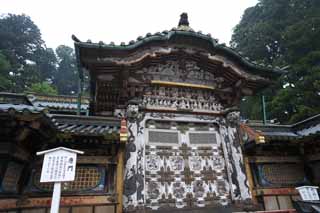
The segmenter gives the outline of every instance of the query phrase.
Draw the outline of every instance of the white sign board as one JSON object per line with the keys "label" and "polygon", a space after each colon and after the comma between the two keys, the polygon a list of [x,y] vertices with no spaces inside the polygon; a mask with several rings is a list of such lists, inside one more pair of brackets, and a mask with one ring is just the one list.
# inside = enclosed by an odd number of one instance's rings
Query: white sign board
{"label": "white sign board", "polygon": [[40,182],[58,182],[73,181],[75,177],[76,163],[77,154],[63,150],[58,150],[53,152],[45,154],[42,169],[41,175]]}
{"label": "white sign board", "polygon": [[75,150],[63,147],[59,147],[53,149],[37,152],[37,155],[44,155],[44,159],[41,174],[40,182],[54,182],[54,186],[52,199],[50,213],[58,213],[59,211],[61,192],[61,182],[68,181],[73,181],[75,178],[76,164],[76,160],[77,154],[83,154],[83,151]]}
{"label": "white sign board", "polygon": [[319,200],[319,196],[317,190],[320,187],[312,186],[304,186],[300,187],[295,188],[298,190],[301,197],[303,201],[310,201]]}

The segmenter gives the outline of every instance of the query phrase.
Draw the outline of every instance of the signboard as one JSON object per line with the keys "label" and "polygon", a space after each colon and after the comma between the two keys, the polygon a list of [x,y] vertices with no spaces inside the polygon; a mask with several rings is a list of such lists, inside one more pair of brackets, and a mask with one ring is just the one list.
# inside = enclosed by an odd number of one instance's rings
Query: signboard
{"label": "signboard", "polygon": [[304,186],[300,187],[295,188],[298,190],[301,197],[303,201],[310,201],[319,200],[319,196],[317,190],[320,187],[312,186]]}
{"label": "signboard", "polygon": [[37,155],[44,155],[43,165],[42,168],[40,182],[54,182],[54,186],[52,199],[50,213],[58,213],[59,211],[61,192],[61,182],[69,181],[73,181],[75,178],[76,164],[76,160],[77,154],[83,154],[83,152],[81,151],[70,149],[63,147],[56,148],[40,152],[37,152]]}
{"label": "signboard", "polygon": [[45,154],[42,169],[41,175],[40,182],[58,182],[73,181],[75,177],[76,163],[77,154],[72,152],[70,152],[63,150],[57,150],[57,151]]}

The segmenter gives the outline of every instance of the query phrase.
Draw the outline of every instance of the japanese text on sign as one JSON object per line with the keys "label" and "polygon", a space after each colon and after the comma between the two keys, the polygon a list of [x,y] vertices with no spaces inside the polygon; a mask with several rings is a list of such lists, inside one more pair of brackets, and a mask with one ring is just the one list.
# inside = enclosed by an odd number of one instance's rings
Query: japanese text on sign
{"label": "japanese text on sign", "polygon": [[48,153],[44,156],[44,158],[41,175],[40,182],[54,182],[73,181],[75,177],[76,161],[76,154],[74,153],[67,152],[63,150],[59,150],[59,151]]}

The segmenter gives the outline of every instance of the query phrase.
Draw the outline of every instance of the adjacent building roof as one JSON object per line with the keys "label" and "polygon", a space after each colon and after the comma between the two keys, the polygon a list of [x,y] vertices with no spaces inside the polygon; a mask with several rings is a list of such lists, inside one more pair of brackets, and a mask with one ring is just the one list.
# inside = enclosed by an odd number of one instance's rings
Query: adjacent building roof
{"label": "adjacent building roof", "polygon": [[83,116],[65,115],[61,115],[51,114],[47,116],[49,116],[54,124],[56,128],[59,132],[68,133],[72,135],[94,136],[98,136],[115,135],[120,136],[120,128],[121,120],[116,118],[110,118],[91,116]]}
{"label": "adjacent building roof", "polygon": [[[50,110],[61,111],[76,111],[78,107],[78,97],[74,96],[58,95],[48,95],[32,94],[28,94],[27,96],[30,101],[34,106],[38,107],[42,107],[46,108]],[[85,111],[88,110],[89,106],[89,98],[87,97],[82,97],[81,100],[81,110]]]}
{"label": "adjacent building roof", "polygon": [[[44,107],[39,107],[34,105],[35,99],[30,98],[30,94],[28,97],[24,94],[4,93],[0,93],[0,114],[7,116],[19,114],[20,115],[30,115],[36,119],[40,116],[32,116],[41,113],[41,117],[44,118],[49,125],[52,130],[63,134],[65,133],[69,135],[76,136],[93,136],[102,137],[106,139],[119,139],[120,137],[121,120],[117,118],[111,118],[91,116],[61,115],[63,114],[51,114],[47,112]],[[57,101],[62,100],[67,101],[71,99],[70,97],[60,96],[49,96],[33,95],[33,97],[40,97],[41,102],[46,99],[54,99],[57,104],[62,104]]]}
{"label": "adjacent building roof", "polygon": [[319,135],[320,131],[320,114],[315,116],[314,116],[300,122],[290,125],[268,124],[264,125],[255,123],[256,124],[244,124],[242,125],[246,127],[241,128],[246,132],[252,135],[253,131],[256,137],[260,135],[264,136],[267,140],[271,141],[282,140],[290,141],[291,140],[296,140],[311,136]]}
{"label": "adjacent building roof", "polygon": [[36,114],[45,112],[45,108],[41,107],[34,106],[24,94],[7,93],[1,92],[0,95],[0,113],[6,113],[13,114],[17,113],[28,114]]}

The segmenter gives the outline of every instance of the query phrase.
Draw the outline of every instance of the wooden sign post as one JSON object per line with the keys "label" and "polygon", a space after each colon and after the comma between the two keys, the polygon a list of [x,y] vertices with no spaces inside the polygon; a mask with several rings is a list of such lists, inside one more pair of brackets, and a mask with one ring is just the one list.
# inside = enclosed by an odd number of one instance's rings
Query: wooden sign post
{"label": "wooden sign post", "polygon": [[53,194],[52,198],[51,207],[50,213],[58,213],[59,209],[61,193],[61,182],[74,181],[75,177],[76,165],[77,154],[83,154],[82,151],[75,150],[63,147],[59,147],[53,149],[37,152],[37,155],[44,155],[44,157],[41,174],[40,182],[54,182]]}

